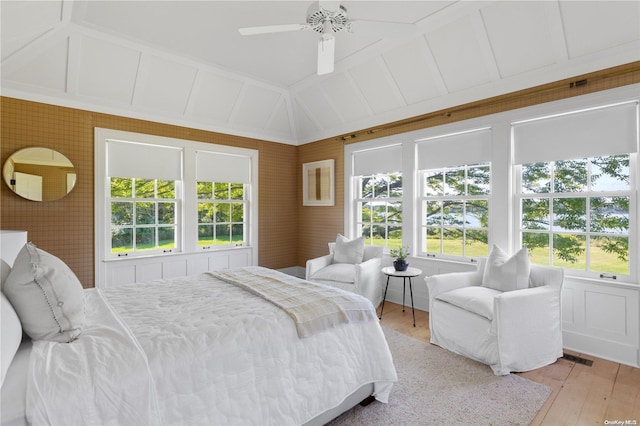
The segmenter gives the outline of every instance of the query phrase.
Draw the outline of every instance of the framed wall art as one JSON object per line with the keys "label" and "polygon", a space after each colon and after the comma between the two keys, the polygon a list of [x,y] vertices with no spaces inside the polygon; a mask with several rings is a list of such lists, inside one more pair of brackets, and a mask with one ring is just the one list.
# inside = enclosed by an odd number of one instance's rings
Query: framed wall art
{"label": "framed wall art", "polygon": [[335,202],[334,197],[334,159],[325,160],[307,163],[303,163],[303,206],[334,206]]}

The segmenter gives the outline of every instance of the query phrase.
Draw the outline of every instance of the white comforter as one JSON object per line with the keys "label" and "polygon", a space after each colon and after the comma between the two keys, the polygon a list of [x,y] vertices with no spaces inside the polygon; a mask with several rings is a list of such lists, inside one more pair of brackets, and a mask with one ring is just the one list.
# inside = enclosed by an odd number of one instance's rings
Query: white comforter
{"label": "white comforter", "polygon": [[87,325],[80,338],[69,344],[38,341],[33,347],[27,394],[27,417],[32,424],[74,425],[292,425],[305,423],[317,415],[340,404],[344,398],[364,384],[374,382],[376,399],[386,403],[393,383],[397,379],[390,353],[378,321],[344,325],[301,339],[290,317],[272,304],[239,288],[204,274],[199,277],[117,287],[103,291],[92,289],[86,291]]}

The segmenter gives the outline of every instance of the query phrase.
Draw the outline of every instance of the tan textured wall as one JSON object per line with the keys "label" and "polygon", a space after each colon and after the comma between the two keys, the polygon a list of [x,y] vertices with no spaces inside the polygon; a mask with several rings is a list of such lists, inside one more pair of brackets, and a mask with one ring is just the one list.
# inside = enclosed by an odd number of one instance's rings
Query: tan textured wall
{"label": "tan textured wall", "polygon": [[55,149],[71,160],[77,171],[77,185],[69,195],[57,201],[39,203],[26,200],[14,194],[4,183],[0,184],[0,229],[28,230],[30,240],[39,247],[59,257],[71,267],[85,287],[94,287],[94,128],[99,127],[255,149],[259,150],[259,265],[275,268],[295,266],[297,256],[297,244],[295,226],[297,217],[296,174],[295,170],[297,147],[293,146],[140,120],[3,97],[0,99],[1,119],[0,159],[3,164],[12,153],[25,147],[40,146]]}
{"label": "tan textured wall", "polygon": [[[298,158],[296,175],[298,208],[298,265],[304,266],[307,259],[317,257],[328,253],[327,241],[335,241],[337,233],[343,233],[344,223],[344,142],[335,140],[306,144],[298,147]],[[304,163],[319,161],[329,159],[335,159],[334,175],[335,191],[334,189],[335,206],[302,206],[302,168]]]}

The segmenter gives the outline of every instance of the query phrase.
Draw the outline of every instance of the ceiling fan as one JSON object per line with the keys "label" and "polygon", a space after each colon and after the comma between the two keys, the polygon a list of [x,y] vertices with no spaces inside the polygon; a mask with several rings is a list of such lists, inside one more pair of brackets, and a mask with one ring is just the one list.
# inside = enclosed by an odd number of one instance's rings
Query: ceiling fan
{"label": "ceiling fan", "polygon": [[334,34],[344,31],[355,34],[361,34],[374,35],[382,37],[383,33],[389,35],[415,30],[415,25],[411,24],[382,21],[349,20],[347,13],[347,9],[338,1],[320,0],[311,4],[307,11],[306,24],[289,24],[240,28],[239,32],[243,35],[253,35],[304,30],[313,30],[321,35],[318,44],[317,75],[332,73],[334,69],[335,45],[335,38]]}

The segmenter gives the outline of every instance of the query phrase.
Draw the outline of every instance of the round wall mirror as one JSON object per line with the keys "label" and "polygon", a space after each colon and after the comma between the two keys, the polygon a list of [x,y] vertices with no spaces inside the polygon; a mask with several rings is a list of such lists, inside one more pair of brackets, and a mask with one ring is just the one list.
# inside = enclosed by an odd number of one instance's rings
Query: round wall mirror
{"label": "round wall mirror", "polygon": [[8,158],[3,167],[3,176],[6,183],[13,192],[22,197],[34,201],[52,201],[64,197],[74,188],[76,181],[76,174],[74,166],[69,159],[62,154],[52,149],[39,147],[32,147],[17,151]]}

